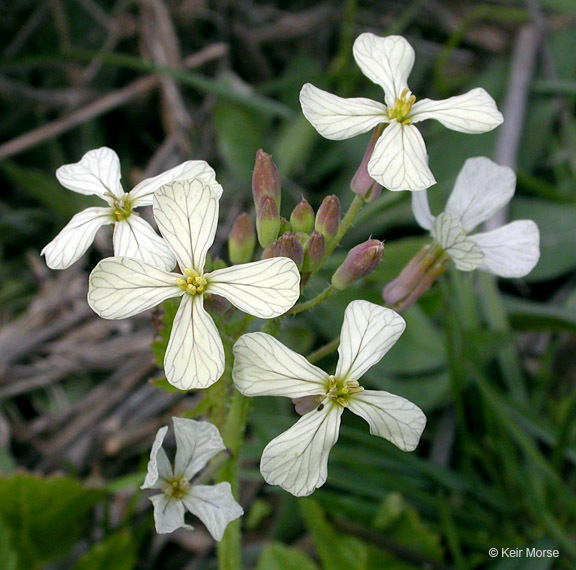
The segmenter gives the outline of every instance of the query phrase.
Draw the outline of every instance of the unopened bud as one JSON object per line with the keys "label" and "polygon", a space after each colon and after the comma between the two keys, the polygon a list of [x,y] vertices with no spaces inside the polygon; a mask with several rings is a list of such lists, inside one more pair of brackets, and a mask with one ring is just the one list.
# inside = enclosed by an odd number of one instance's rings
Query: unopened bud
{"label": "unopened bud", "polygon": [[416,302],[446,270],[449,258],[445,252],[436,244],[426,246],[413,258],[396,279],[389,283],[384,289],[382,295],[386,305],[401,313],[406,310]]}
{"label": "unopened bud", "polygon": [[308,234],[312,232],[314,228],[314,213],[313,209],[307,200],[303,199],[293,210],[290,217],[290,221],[293,231]]}
{"label": "unopened bud", "polygon": [[384,246],[382,241],[371,239],[351,249],[346,258],[334,274],[331,281],[333,287],[339,290],[345,289],[352,283],[368,275],[375,269],[382,259],[384,252]]}
{"label": "unopened bud", "polygon": [[317,213],[315,223],[315,230],[322,234],[325,239],[327,248],[331,247],[335,240],[337,235],[340,221],[340,203],[338,197],[334,195],[325,197],[320,206]]}
{"label": "unopened bud", "polygon": [[352,191],[362,197],[367,202],[372,202],[380,196],[383,187],[375,181],[370,175],[368,171],[368,164],[372,156],[376,142],[381,135],[385,125],[381,124],[374,129],[361,163],[356,172],[351,182],[350,186]]}
{"label": "unopened bud", "polygon": [[226,299],[218,295],[207,293],[209,294],[204,295],[204,308],[211,314],[215,316],[222,316],[233,308],[230,302]]}
{"label": "unopened bud", "polygon": [[269,196],[263,196],[260,202],[260,205],[257,211],[256,224],[257,236],[261,247],[265,248],[276,239],[279,233],[281,223],[276,204],[273,198]]}
{"label": "unopened bud", "polygon": [[254,252],[256,241],[255,231],[253,223],[249,215],[245,213],[240,214],[236,219],[229,234],[228,247],[229,258],[232,264],[241,264],[250,262]]}
{"label": "unopened bud", "polygon": [[324,259],[326,252],[326,244],[324,236],[320,233],[316,231],[313,231],[310,236],[304,248],[304,261],[302,269],[303,273],[312,273],[319,269]]}
{"label": "unopened bud", "polygon": [[287,232],[281,236],[274,242],[265,249],[262,255],[262,259],[267,259],[273,257],[286,257],[293,260],[299,269],[302,267],[304,255],[302,244],[301,244],[296,235],[291,232]]}
{"label": "unopened bud", "polygon": [[290,223],[286,218],[282,217],[280,217],[280,227],[278,235],[280,236],[287,232],[291,232],[292,228]]}
{"label": "unopened bud", "polygon": [[279,174],[277,168],[270,155],[259,149],[256,154],[255,163],[252,179],[252,189],[254,202],[257,213],[262,205],[262,198],[266,196],[271,197],[275,202],[277,211],[280,211],[281,197],[281,183]]}

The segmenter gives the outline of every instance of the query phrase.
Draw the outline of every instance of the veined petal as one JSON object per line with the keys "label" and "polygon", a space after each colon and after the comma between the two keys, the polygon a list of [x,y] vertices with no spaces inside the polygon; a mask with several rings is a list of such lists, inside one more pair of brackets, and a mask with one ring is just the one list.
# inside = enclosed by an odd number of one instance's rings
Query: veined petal
{"label": "veined petal", "polygon": [[404,319],[393,310],[366,301],[358,300],[350,303],[346,309],[340,338],[339,357],[335,375],[340,380],[359,380],[366,371],[382,359],[402,334],[406,325]]}
{"label": "veined petal", "polygon": [[422,191],[412,192],[411,196],[412,202],[412,210],[416,220],[421,227],[428,230],[432,228],[435,218],[431,213],[426,189]]}
{"label": "veined petal", "polygon": [[234,358],[234,365],[232,374],[236,388],[243,394],[247,396],[283,396],[291,398],[297,398],[325,394],[329,377],[326,373],[310,363],[302,356],[289,349],[272,336],[261,332],[243,334],[233,346]]}
{"label": "veined petal", "polygon": [[220,269],[206,275],[209,292],[224,297],[240,310],[257,317],[267,319],[279,316],[292,307],[300,295],[300,275],[296,265],[291,259],[284,257],[277,257]]}
{"label": "veined petal", "polygon": [[378,124],[389,121],[386,112],[386,107],[381,103],[365,98],[342,98],[320,89],[308,83],[303,86],[300,93],[300,101],[303,113],[312,126],[324,137],[333,140],[344,140],[369,131]]}
{"label": "veined petal", "polygon": [[261,472],[268,485],[278,485],[295,496],[308,496],[317,488],[323,485],[327,477],[327,465],[329,453],[338,438],[341,415],[343,411],[342,407],[326,399],[323,407],[319,407],[300,418],[294,426],[270,442],[263,451],[260,467]]}
{"label": "veined petal", "polygon": [[119,158],[115,152],[109,148],[103,147],[86,153],[79,162],[61,166],[56,171],[56,177],[62,185],[71,190],[86,195],[97,195],[111,203],[113,198],[121,198],[125,195],[120,182],[121,175]]}
{"label": "veined petal", "polygon": [[366,420],[370,427],[370,434],[387,439],[403,451],[413,451],[417,446],[421,435],[426,424],[426,417],[419,407],[403,398],[383,391],[364,390],[364,391],[354,395],[348,400],[348,408],[354,413]]}
{"label": "veined petal", "polygon": [[383,133],[377,141],[371,158],[368,164],[368,172],[377,182],[392,191],[409,190],[413,191],[424,190],[436,183],[435,179],[428,166],[428,158],[426,148],[422,137],[417,128],[411,125],[403,125],[394,120],[385,128]]}
{"label": "veined petal", "polygon": [[222,451],[226,449],[217,427],[209,422],[173,417],[176,443],[176,452],[174,472],[176,477],[190,479],[203,469],[210,459]]}
{"label": "veined petal", "polygon": [[165,482],[173,476],[172,468],[165,452],[162,447],[163,441],[169,427],[165,426],[158,430],[151,450],[150,457],[147,468],[147,475],[141,489],[161,489],[165,484]]}
{"label": "veined petal", "polygon": [[174,386],[181,390],[186,390],[206,388],[217,381],[223,373],[225,360],[222,342],[218,331],[211,317],[203,308],[203,295],[192,296],[185,294],[175,317],[164,361],[166,378]]}
{"label": "veined petal", "polygon": [[191,160],[174,167],[156,176],[143,180],[130,191],[130,196],[133,206],[135,207],[152,205],[154,192],[163,185],[179,180],[184,180],[198,178],[206,185],[210,186],[220,199],[222,192],[222,188],[216,181],[216,177],[214,171],[207,162],[200,160]]}
{"label": "veined petal", "polygon": [[177,263],[174,255],[163,239],[157,235],[149,223],[133,212],[129,217],[124,220],[115,223],[113,238],[115,256],[132,258],[144,261],[155,267],[169,271],[174,269]]}
{"label": "veined petal", "polygon": [[499,165],[485,157],[474,157],[466,160],[457,178],[453,189],[447,203],[445,211],[456,215],[460,220],[465,231],[469,232],[481,223],[489,219],[512,199],[515,191],[516,181],[516,176],[513,170],[507,167]]}
{"label": "veined petal", "polygon": [[230,483],[223,482],[216,485],[209,486],[205,485],[192,486],[183,501],[188,510],[202,521],[212,536],[217,541],[222,540],[226,528],[229,523],[243,515],[244,512],[242,508],[235,500],[232,494]]}
{"label": "veined petal", "polygon": [[382,38],[370,33],[363,33],[355,40],[353,48],[353,55],[362,72],[372,81],[382,87],[385,93],[386,104],[391,107],[400,96],[403,90],[408,88],[407,81],[414,63],[415,54],[413,49],[406,39],[400,36],[390,36]]}
{"label": "veined petal", "polygon": [[123,319],[153,308],[168,298],[180,296],[183,292],[176,283],[179,275],[158,269],[142,261],[124,257],[114,257],[101,260],[89,276],[88,304],[101,317],[107,319]]}
{"label": "veined petal", "polygon": [[429,119],[435,119],[451,130],[473,134],[491,131],[503,122],[503,116],[498,110],[494,100],[483,88],[475,88],[465,94],[438,101],[423,99],[414,104],[408,118],[414,123]]}
{"label": "veined petal", "polygon": [[540,239],[538,227],[532,220],[518,220],[491,231],[470,236],[470,239],[476,242],[483,252],[484,259],[478,268],[492,273],[501,277],[512,278],[523,277],[530,273],[537,263],[540,256],[540,249],[539,245]]}
{"label": "veined petal", "polygon": [[180,180],[164,185],[154,193],[154,216],[160,232],[174,253],[182,270],[193,269],[202,275],[207,252],[214,240],[218,218],[218,197],[209,185],[198,178],[190,180]]}
{"label": "veined petal", "polygon": [[441,247],[451,258],[454,262],[457,268],[462,271],[471,271],[479,267],[485,257],[482,250],[471,238],[467,236],[458,218],[454,215],[447,212],[442,212],[436,219],[432,228],[431,234]]}
{"label": "veined petal", "polygon": [[184,528],[192,531],[193,527],[184,523],[184,515],[185,511],[183,501],[177,500],[163,493],[150,497],[150,501],[153,503],[156,532],[160,534],[173,532],[179,528]]}
{"label": "veined petal", "polygon": [[68,268],[81,257],[92,243],[99,228],[112,222],[112,209],[105,207],[91,207],[73,216],[70,221],[51,242],[43,248],[40,255],[45,255],[48,267],[59,270]]}

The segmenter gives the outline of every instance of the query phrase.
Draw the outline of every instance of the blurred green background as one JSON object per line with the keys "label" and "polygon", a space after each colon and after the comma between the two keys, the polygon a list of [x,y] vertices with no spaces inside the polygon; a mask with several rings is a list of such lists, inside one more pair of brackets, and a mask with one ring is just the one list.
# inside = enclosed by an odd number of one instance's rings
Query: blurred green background
{"label": "blurred green background", "polygon": [[[208,160],[224,188],[219,231],[212,254],[226,256],[226,237],[237,214],[252,211],[250,181],[256,149],[271,153],[283,178],[283,216],[305,196],[316,209],[325,194],[337,194],[345,207],[353,198],[348,186],[370,135],[336,143],[321,138],[301,115],[297,94],[306,81],[344,96],[382,97],[381,90],[361,74],[350,53],[353,40],[361,32],[405,35],[417,52],[409,85],[418,97],[443,98],[482,85],[503,107],[508,96],[514,109],[526,98],[526,111],[509,126],[481,136],[457,134],[429,121],[422,126],[437,184],[430,192],[433,211],[439,211],[465,158],[481,155],[516,163],[519,184],[508,217],[535,219],[541,230],[542,258],[526,279],[496,282],[487,275],[450,272],[406,314],[407,331],[387,357],[367,374],[364,385],[403,395],[423,408],[429,420],[418,450],[408,455],[370,434],[363,421],[345,413],[339,441],[330,455],[328,482],[309,499],[298,499],[264,484],[257,468],[263,446],[295,421],[292,405],[278,399],[256,398],[243,464],[245,568],[355,570],[438,568],[514,570],[576,567],[576,333],[576,57],[576,4],[572,0],[490,1],[308,1],[16,0],[0,6],[0,568],[215,569],[214,544],[202,527],[159,537],[153,531],[152,510],[140,487],[154,431],[200,404],[201,394],[182,395],[156,389],[150,380],[160,376],[149,350],[159,314],[115,322],[100,321],[85,305],[87,273],[112,245],[102,234],[87,257],[70,269],[59,273],[48,271],[38,253],[76,212],[96,202],[59,186],[54,169],[101,145],[113,148],[121,158],[124,188],[188,159]],[[323,289],[348,249],[371,236],[385,241],[385,260],[370,277],[311,312],[286,323],[281,340],[304,355],[332,340],[341,326],[345,305],[357,297],[381,303],[380,292],[427,240],[413,220],[408,193],[386,193],[364,210],[342,246],[312,284],[310,295]],[[489,558],[489,548],[557,548],[559,558]],[[331,356],[319,364],[329,370],[336,360]]]}

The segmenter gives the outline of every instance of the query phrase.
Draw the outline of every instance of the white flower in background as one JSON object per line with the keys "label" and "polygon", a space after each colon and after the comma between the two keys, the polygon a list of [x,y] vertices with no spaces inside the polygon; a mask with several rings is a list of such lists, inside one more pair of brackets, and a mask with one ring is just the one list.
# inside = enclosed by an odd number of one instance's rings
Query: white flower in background
{"label": "white flower in background", "polygon": [[135,207],[151,206],[154,192],[162,185],[180,179],[198,177],[220,195],[223,191],[216,181],[213,169],[204,161],[187,161],[159,175],[142,181],[129,192],[124,192],[120,182],[121,176],[119,158],[113,150],[103,147],[86,153],[78,163],[65,165],[57,169],[56,177],[65,188],[86,195],[97,195],[108,204],[104,207],[90,207],[75,215],[63,229],[41,252],[46,258],[47,265],[53,269],[66,269],[81,257],[92,243],[99,228],[109,224],[114,224],[113,241],[115,255],[138,259],[167,270],[175,268],[176,260],[172,253],[148,222],[134,212]]}
{"label": "white flower in background", "polygon": [[367,370],[380,361],[404,331],[405,321],[392,310],[364,301],[353,301],[347,306],[340,338],[339,361],[334,375],[330,375],[310,363],[302,356],[289,349],[273,337],[260,332],[245,334],[234,345],[235,361],[233,371],[234,382],[239,391],[246,396],[283,396],[294,399],[315,398],[315,408],[304,415],[293,427],[270,442],[263,451],[260,468],[264,478],[271,486],[276,484],[296,496],[307,496],[326,482],[328,455],[338,437],[341,414],[347,408],[368,422],[371,434],[387,439],[404,451],[413,451],[416,447],[426,423],[425,415],[418,407],[405,399],[383,391],[365,390],[357,382]]}
{"label": "white flower in background", "polygon": [[191,485],[190,480],[204,468],[210,459],[226,449],[217,428],[209,423],[173,417],[176,446],[174,468],[171,464],[162,446],[168,427],[163,427],[158,431],[151,451],[147,475],[141,489],[158,489],[163,493],[149,497],[154,507],[155,526],[158,533],[169,533],[179,528],[194,529],[183,521],[186,509],[201,520],[215,540],[220,541],[228,524],[243,515],[243,508],[234,500],[230,484],[225,482],[214,485]]}
{"label": "white flower in background", "polygon": [[392,191],[405,190],[419,191],[428,188],[436,182],[428,166],[428,158],[423,138],[414,124],[427,119],[436,119],[449,129],[466,133],[483,133],[493,129],[502,123],[503,119],[491,96],[482,88],[471,89],[468,93],[441,101],[426,99],[418,101],[408,88],[407,80],[414,63],[414,50],[402,36],[379,37],[369,33],[363,33],[356,39],[353,49],[354,58],[364,74],[372,81],[383,88],[385,95],[385,104],[364,98],[344,99],[307,84],[302,87],[300,98],[303,112],[307,119],[323,137],[334,140],[347,139],[366,132],[380,124],[387,125],[377,142],[368,165],[368,173],[379,183]]}
{"label": "white flower in background", "polygon": [[477,268],[505,278],[516,278],[525,276],[534,268],[540,258],[539,239],[539,231],[537,226],[532,220],[518,220],[491,231],[467,235],[477,226],[490,218],[511,200],[515,192],[516,178],[514,171],[507,167],[501,166],[484,157],[475,157],[466,161],[458,176],[444,212],[436,218],[431,214],[426,191],[412,194],[412,208],[417,221],[422,228],[430,230],[433,237],[441,248],[452,258],[457,268],[463,271],[471,271]]}
{"label": "white flower in background", "polygon": [[294,262],[283,256],[203,273],[207,253],[214,240],[218,218],[218,195],[200,178],[189,180],[181,180],[162,186],[154,195],[153,211],[157,226],[178,263],[181,273],[175,273],[156,268],[146,262],[126,257],[115,257],[102,260],[91,273],[89,281],[88,303],[97,314],[105,319],[123,319],[145,311],[172,297],[182,297],[175,317],[164,361],[166,378],[173,386],[184,390],[208,387],[219,379],[224,369],[224,351],[217,327],[203,306],[205,293],[223,296],[240,310],[260,318],[269,319],[281,315],[293,306],[299,296],[300,275]]}

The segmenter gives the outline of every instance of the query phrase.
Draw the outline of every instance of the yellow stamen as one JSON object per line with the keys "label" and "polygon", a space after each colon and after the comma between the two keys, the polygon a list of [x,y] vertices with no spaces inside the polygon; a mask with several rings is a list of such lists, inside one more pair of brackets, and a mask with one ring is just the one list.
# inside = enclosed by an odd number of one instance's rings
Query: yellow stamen
{"label": "yellow stamen", "polygon": [[411,123],[411,121],[408,116],[416,100],[416,96],[412,95],[409,89],[405,88],[397,99],[392,107],[388,107],[387,114],[389,119],[394,119],[399,123],[407,125]]}
{"label": "yellow stamen", "polygon": [[176,280],[177,285],[188,294],[193,295],[200,294],[205,292],[208,284],[206,278],[200,275],[196,271],[189,269],[184,269],[184,275]]}

